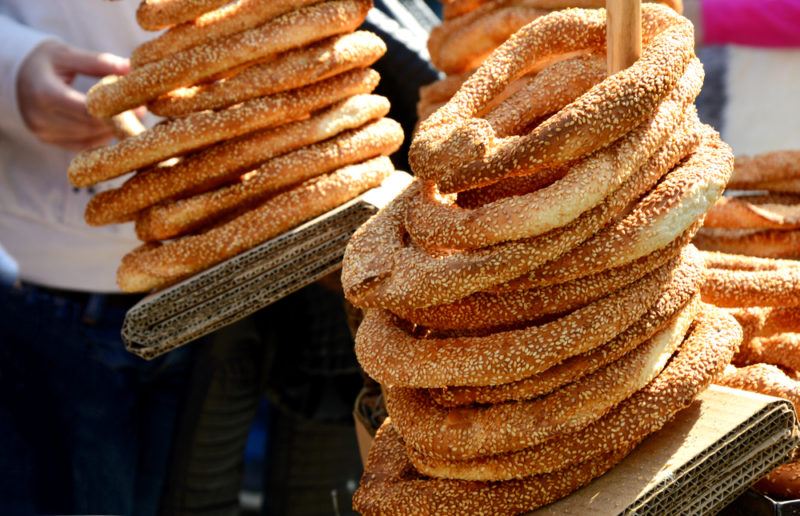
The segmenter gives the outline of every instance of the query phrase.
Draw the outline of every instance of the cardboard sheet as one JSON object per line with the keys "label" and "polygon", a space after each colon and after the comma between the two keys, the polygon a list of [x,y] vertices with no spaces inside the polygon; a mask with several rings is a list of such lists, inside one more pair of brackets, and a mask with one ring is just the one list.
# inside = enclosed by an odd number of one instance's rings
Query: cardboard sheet
{"label": "cardboard sheet", "polygon": [[412,178],[404,172],[396,172],[381,185],[344,205],[180,283],[145,298],[127,313],[122,331],[122,337],[129,351],[148,359],[155,357],[232,323],[282,298],[340,268],[346,245],[354,231],[409,184]]}
{"label": "cardboard sheet", "polygon": [[712,386],[662,430],[646,439],[631,455],[605,475],[565,499],[532,513],[537,516],[550,515],[685,514],[714,514],[734,499],[759,478],[778,465],[786,461],[790,452],[799,443],[794,412],[789,401],[719,386]]}
{"label": "cardboard sheet", "polygon": [[[649,437],[623,461],[606,474],[570,496],[534,512],[530,516],[560,515],[601,516],[627,514],[645,515],[700,514],[714,514],[723,508],[774,467],[787,461],[790,453],[800,442],[794,410],[788,401],[768,396],[712,385],[695,402],[659,431]],[[366,421],[356,408],[355,414],[360,451],[365,462],[374,430],[366,427]]]}

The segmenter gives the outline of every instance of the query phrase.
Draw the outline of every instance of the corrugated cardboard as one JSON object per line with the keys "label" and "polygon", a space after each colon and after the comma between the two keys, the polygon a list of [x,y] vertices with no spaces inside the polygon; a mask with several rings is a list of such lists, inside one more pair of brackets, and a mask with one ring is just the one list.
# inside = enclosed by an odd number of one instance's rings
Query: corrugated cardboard
{"label": "corrugated cardboard", "polygon": [[[714,514],[743,492],[750,485],[777,465],[786,462],[792,449],[800,442],[794,410],[787,400],[711,385],[695,402],[661,430],[649,437],[623,461],[606,474],[570,496],[532,513],[533,516],[556,515],[586,515],[599,516],[623,514],[653,515],[692,514]],[[372,429],[362,428],[362,436],[374,433]],[[357,425],[364,426],[364,418],[356,418]],[[367,450],[362,450],[362,460],[366,461]]]}
{"label": "corrugated cardboard", "polygon": [[712,386],[662,430],[646,439],[632,454],[607,474],[567,498],[533,513],[537,516],[553,514],[563,515],[670,514],[713,514],[721,509],[767,472],[788,459],[790,451],[799,443],[794,410],[788,401],[753,393],[716,386]]}
{"label": "corrugated cardboard", "polygon": [[180,283],[145,298],[127,313],[121,334],[128,350],[140,356],[150,359],[230,324],[276,301],[338,269],[348,240],[354,231],[409,184],[411,179],[405,172],[396,172],[381,185],[344,205]]}

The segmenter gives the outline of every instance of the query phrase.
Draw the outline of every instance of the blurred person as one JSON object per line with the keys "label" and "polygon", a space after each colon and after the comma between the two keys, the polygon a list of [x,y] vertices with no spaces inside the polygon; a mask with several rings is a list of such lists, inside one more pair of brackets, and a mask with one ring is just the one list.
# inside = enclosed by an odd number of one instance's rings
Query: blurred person
{"label": "blurred person", "polygon": [[126,352],[119,336],[124,314],[139,298],[118,293],[114,272],[123,254],[138,245],[130,225],[91,229],[83,221],[83,211],[93,191],[69,186],[65,172],[75,152],[107,143],[113,135],[108,125],[89,116],[85,106],[85,91],[101,76],[128,72],[127,54],[149,37],[135,22],[136,1],[103,2],[99,0],[0,0],[0,269],[0,471],[0,514],[75,513],[156,514],[164,482],[175,420],[186,386],[188,350],[184,349],[149,363]]}
{"label": "blurred person", "polygon": [[719,86],[717,124],[725,141],[731,145],[737,155],[798,148],[800,133],[800,102],[796,96],[800,79],[800,0],[684,0],[686,15],[694,22],[698,44],[707,47],[700,52],[701,59],[711,56],[720,63]]}

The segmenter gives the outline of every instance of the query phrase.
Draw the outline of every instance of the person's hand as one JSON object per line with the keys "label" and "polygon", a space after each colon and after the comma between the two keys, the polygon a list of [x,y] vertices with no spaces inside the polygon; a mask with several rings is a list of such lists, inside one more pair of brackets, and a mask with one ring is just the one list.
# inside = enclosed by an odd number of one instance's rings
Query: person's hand
{"label": "person's hand", "polygon": [[57,42],[45,42],[35,49],[22,64],[17,81],[19,109],[27,126],[41,141],[68,149],[78,151],[102,145],[112,137],[112,129],[106,122],[94,118],[87,112],[85,95],[70,86],[77,75],[97,77],[113,74],[119,75],[126,74],[129,69],[128,60],[109,54],[99,54],[85,51]]}

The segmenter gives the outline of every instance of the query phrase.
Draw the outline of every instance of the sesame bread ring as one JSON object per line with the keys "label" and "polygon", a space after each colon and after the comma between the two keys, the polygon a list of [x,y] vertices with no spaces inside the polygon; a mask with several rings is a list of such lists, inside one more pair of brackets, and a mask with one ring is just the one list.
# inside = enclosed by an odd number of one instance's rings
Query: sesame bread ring
{"label": "sesame bread ring", "polygon": [[501,327],[567,312],[594,301],[634,282],[676,257],[687,242],[683,239],[678,239],[670,245],[622,267],[611,269],[566,283],[544,287],[512,289],[499,292],[480,292],[452,303],[399,312],[395,314],[413,324],[437,330],[475,330]]}
{"label": "sesame bread ring", "polygon": [[[685,232],[667,246],[634,261],[633,263],[642,263],[662,257],[667,256],[673,257],[680,253],[687,244],[691,243],[691,240],[695,233],[696,229],[691,228]],[[501,293],[518,291],[519,290],[528,290],[536,288],[540,288],[553,284],[548,280],[541,280],[531,275],[526,275],[511,281],[493,287],[489,292],[500,294]]]}
{"label": "sesame bread ring", "polygon": [[731,149],[720,140],[718,133],[705,126],[703,141],[698,149],[635,206],[628,215],[597,234],[576,248],[530,274],[544,283],[560,283],[611,267],[616,267],[650,253],[666,245],[690,228],[697,228],[705,214],[722,195],[732,169],[733,159]]}
{"label": "sesame bread ring", "polygon": [[704,222],[704,228],[745,229],[800,229],[800,195],[772,194],[765,195],[754,195],[720,198],[707,215]]}
{"label": "sesame bread ring", "polygon": [[363,21],[371,5],[371,0],[331,0],[284,14],[259,27],[220,40],[216,40],[172,54],[164,59],[133,69],[128,75],[121,77],[107,77],[90,89],[87,95],[87,108],[92,115],[101,118],[106,118],[123,111],[140,106],[176,88],[192,85],[221,72],[241,64],[261,59],[335,35],[354,31]]}
{"label": "sesame bread ring", "polygon": [[506,197],[525,195],[550,185],[562,178],[569,172],[569,166],[562,166],[549,169],[545,169],[536,174],[525,176],[507,178],[491,185],[458,193],[456,200],[457,204],[460,208],[473,209],[481,207]]}
{"label": "sesame bread ring", "polygon": [[689,247],[680,257],[634,283],[586,306],[547,323],[477,336],[431,336],[426,338],[408,332],[406,327],[389,313],[379,309],[368,309],[356,337],[356,352],[359,362],[367,373],[383,385],[432,388],[465,385],[495,385],[516,381],[544,371],[570,357],[591,351],[614,338],[640,318],[656,303],[664,289],[695,288],[704,275],[702,260],[694,249]]}
{"label": "sesame bread ring", "polygon": [[180,24],[175,25],[156,38],[144,43],[134,50],[131,56],[131,66],[135,68],[164,58],[175,53],[213,40],[227,37],[261,25],[278,16],[310,4],[319,3],[321,0],[238,0]]}
{"label": "sesame bread ring", "polygon": [[137,10],[136,17],[139,24],[144,30],[156,31],[184,22],[192,20],[231,1],[229,0],[142,0]]}
{"label": "sesame bread ring", "polygon": [[734,363],[738,365],[745,365],[763,363],[768,363],[796,371],[800,370],[800,325],[796,325],[791,331],[758,337],[743,341],[739,351],[734,358]]}
{"label": "sesame bread ring", "polygon": [[774,270],[748,271],[713,269],[709,269],[707,277],[702,289],[703,301],[722,307],[762,306],[774,306],[791,307],[800,306],[800,267],[786,267]]}
{"label": "sesame bread ring", "polygon": [[689,324],[669,326],[618,360],[576,381],[541,397],[517,402],[447,408],[437,405],[425,389],[391,388],[386,390],[388,412],[407,446],[424,455],[451,460],[465,460],[522,450],[576,432],[601,418],[621,402],[643,388],[659,374],[686,337]]}
{"label": "sesame bread ring", "polygon": [[751,190],[760,190],[777,193],[789,193],[800,194],[800,178],[793,178],[791,179],[757,182],[744,184],[740,183],[731,184],[730,188],[746,189]]}
{"label": "sesame bread ring", "polygon": [[[419,192],[419,180],[379,214],[357,231],[349,243],[345,255],[342,279],[346,294],[351,301],[361,307],[384,307],[396,312],[449,303],[518,278],[577,246],[622,215],[688,152],[697,144],[697,134],[682,131],[672,136],[670,142],[657,152],[646,166],[627,180],[617,193],[595,208],[584,213],[572,223],[537,238],[499,244],[489,248],[469,252],[432,255],[406,241],[404,223],[408,205]],[[680,164],[671,174],[681,170],[684,165]]]}
{"label": "sesame bread ring", "polygon": [[[606,66],[604,60],[598,56],[583,55],[554,63],[544,68],[533,76],[514,83],[503,95],[509,95],[496,105],[491,105],[483,116],[499,136],[510,136],[518,133],[542,118],[558,111],[583,94],[606,77]],[[687,86],[687,96],[692,94],[691,88]],[[703,73],[699,70],[695,70],[699,75]]]}
{"label": "sesame bread ring", "polygon": [[424,180],[435,181],[442,193],[450,193],[486,185],[511,175],[523,175],[543,166],[560,164],[582,157],[614,141],[643,123],[675,88],[690,62],[695,59],[693,49],[693,32],[690,22],[666,7],[647,4],[642,9],[643,33],[646,41],[641,58],[629,68],[607,78],[524,136],[497,138],[488,121],[474,117],[512,81],[524,75],[530,67],[547,60],[577,52],[590,51],[600,54],[605,52],[605,10],[573,10],[551,13],[524,27],[498,49],[466,82],[450,101],[421,124],[410,150],[410,162],[415,173]]}
{"label": "sesame bread ring", "polygon": [[177,117],[208,109],[219,109],[251,99],[305,86],[353,69],[368,67],[385,53],[386,47],[380,38],[369,32],[357,32],[334,37],[309,47],[289,51],[268,62],[251,66],[229,78],[212,83],[177,89],[149,103],[148,109],[158,115],[166,117]]}
{"label": "sesame bread ring", "polygon": [[[428,42],[428,48],[431,60],[436,67],[448,74],[459,73],[477,68],[488,56],[494,50],[522,27],[552,10],[571,8],[605,8],[605,3],[601,0],[495,0],[476,5],[462,16],[452,17],[452,5],[445,7],[445,21],[432,30]],[[670,4],[663,1],[659,3]]]}
{"label": "sesame bread ring", "polygon": [[416,468],[424,474],[440,477],[469,480],[506,480],[560,470],[618,449],[624,449],[663,427],[679,411],[687,407],[695,397],[719,376],[730,360],[741,339],[741,330],[731,316],[712,306],[705,305],[688,337],[662,373],[646,386],[621,403],[605,416],[581,430],[514,453],[477,458],[473,460],[445,460],[424,455],[408,447],[408,452]]}
{"label": "sesame bread ring", "polygon": [[357,129],[349,130],[325,141],[301,148],[271,159],[244,175],[241,180],[229,186],[176,201],[167,201],[142,211],[136,218],[136,234],[142,241],[164,240],[187,234],[262,202],[267,198],[289,187],[344,166],[364,161],[377,156],[388,156],[398,149],[403,139],[402,127],[395,121],[384,118]]}
{"label": "sesame bread ring", "polygon": [[428,390],[432,398],[440,406],[451,407],[474,404],[490,404],[531,399],[546,394],[575,381],[617,360],[670,324],[682,324],[687,321],[692,322],[699,309],[699,294],[693,294],[688,288],[668,290],[645,315],[609,342],[588,353],[571,357],[541,373],[512,383],[478,387],[452,387]]}
{"label": "sesame bread ring", "polygon": [[737,156],[735,164],[735,169],[731,179],[731,188],[753,190],[752,185],[757,184],[796,179],[800,178],[800,151],[776,151],[753,156]]}
{"label": "sesame bread ring", "polygon": [[767,258],[786,259],[800,259],[800,230],[782,230],[778,229],[761,231],[755,230],[731,230],[707,228],[702,228],[695,238],[696,245],[703,250]]}
{"label": "sesame bread ring", "polygon": [[[542,9],[551,9],[549,10],[572,8],[601,8],[606,5],[601,0],[442,0],[443,5],[443,16],[444,20],[449,20],[473,11],[478,8],[487,4],[510,5],[535,5]],[[683,11],[682,0],[664,0],[660,2],[671,7],[679,13]]]}
{"label": "sesame bread ring", "polygon": [[753,257],[749,256],[717,252],[701,251],[708,268],[713,269],[738,270],[749,271],[773,271],[788,267],[800,267],[800,262],[793,260],[785,260]]}
{"label": "sesame bread ring", "polygon": [[671,149],[667,142],[674,141],[673,134],[697,130],[694,107],[689,107],[702,86],[702,64],[694,60],[672,95],[659,105],[654,116],[623,138],[574,165],[563,178],[548,186],[527,194],[501,199],[474,209],[463,209],[456,204],[457,195],[442,196],[432,181],[427,183],[422,195],[414,200],[407,215],[407,229],[414,241],[427,247],[450,249],[470,249],[539,235],[568,224],[612,195],[630,177],[647,164],[657,152]]}
{"label": "sesame bread ring", "polygon": [[443,19],[446,20],[452,19],[471,12],[485,4],[490,2],[493,0],[442,0],[441,3],[444,4],[442,10]]}
{"label": "sesame bread ring", "polygon": [[722,375],[717,379],[715,383],[733,388],[756,392],[789,400],[794,405],[796,410],[800,407],[800,384],[791,378],[778,367],[771,364],[759,363],[740,368],[730,365],[726,367]]}
{"label": "sesame bread ring", "polygon": [[265,161],[302,147],[323,141],[347,130],[357,128],[388,113],[390,104],[387,99],[378,95],[361,94],[349,98],[312,115],[306,119],[251,133],[237,139],[221,143],[187,156],[171,167],[153,167],[139,172],[128,180],[119,188],[98,193],[91,199],[86,208],[85,218],[89,225],[98,225],[127,222],[135,219],[137,213],[160,202],[170,199],[183,198],[205,192],[237,179],[243,171]]}
{"label": "sesame bread ring", "polygon": [[[542,63],[523,77],[510,83],[506,89],[486,105],[482,113],[497,131],[502,135],[510,135],[523,129],[538,118],[554,113],[571,102],[605,77],[605,63],[596,56],[584,55],[552,63]],[[449,100],[457,91],[470,74],[451,75],[419,89],[420,99],[417,105],[418,118],[423,120]]]}
{"label": "sesame bread ring", "polygon": [[305,87],[249,101],[218,112],[211,111],[196,113],[184,118],[166,121],[135,137],[124,140],[112,146],[85,151],[75,157],[69,167],[68,178],[73,185],[83,187],[123,175],[134,170],[153,165],[167,159],[254,131],[278,126],[293,121],[305,118],[313,112],[357,94],[370,93],[377,85],[380,76],[370,68],[351,71]]}
{"label": "sesame bread ring", "polygon": [[731,310],[732,314],[743,327],[744,335],[743,348],[751,338],[788,332],[797,332],[800,328],[800,307],[779,307],[758,306],[754,307],[744,307]]}
{"label": "sesame bread ring", "polygon": [[566,496],[603,474],[625,457],[632,450],[626,449],[575,465],[557,472],[506,482],[467,482],[445,479],[429,479],[419,474],[408,459],[403,442],[389,419],[378,431],[370,451],[360,486],[353,496],[353,508],[364,516],[378,516],[408,514],[431,515],[482,514],[491,506],[492,514],[501,515],[523,514],[538,507],[546,505]]}
{"label": "sesame bread ring", "polygon": [[468,73],[464,74],[452,74],[436,81],[421,87],[419,92],[420,98],[419,102],[426,104],[442,104],[447,102],[458,90],[462,86],[464,82],[471,74]]}
{"label": "sesame bread ring", "polygon": [[550,11],[523,5],[497,5],[493,2],[458,18],[446,21],[432,30],[428,40],[428,48],[432,63],[438,69],[448,74],[461,73],[477,68],[491,52],[522,27],[541,16],[546,15]]}
{"label": "sesame bread ring", "polygon": [[378,186],[395,169],[387,157],[379,157],[360,164],[344,167],[332,173],[309,180],[290,190],[283,192],[268,200],[261,205],[227,222],[196,235],[186,237],[160,245],[146,244],[144,250],[135,251],[124,257],[117,273],[117,281],[122,290],[128,292],[144,292],[165,287],[197,273],[238,254],[349,201],[368,189]]}

